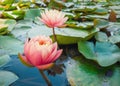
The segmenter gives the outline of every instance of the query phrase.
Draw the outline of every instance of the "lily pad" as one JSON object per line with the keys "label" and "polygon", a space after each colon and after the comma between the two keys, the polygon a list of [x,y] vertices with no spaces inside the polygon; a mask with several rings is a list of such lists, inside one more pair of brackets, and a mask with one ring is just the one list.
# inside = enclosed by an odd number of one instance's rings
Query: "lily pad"
{"label": "lily pad", "polygon": [[[76,43],[81,39],[83,40],[87,40],[91,38],[98,30],[99,32],[99,29],[95,28],[88,30],[79,30],[81,29],[77,30],[79,29],[64,28],[55,28],[55,32],[58,38],[57,39],[59,44],[73,44],[73,42]],[[31,37],[33,37],[39,35],[43,35],[52,36],[52,29],[45,26],[38,27],[38,25],[35,29],[35,27],[28,32],[28,36]]]}
{"label": "lily pad", "polygon": [[106,28],[109,24],[109,22],[103,19],[95,19],[94,22],[94,26],[98,28]]}
{"label": "lily pad", "polygon": [[104,15],[108,13],[108,9],[102,8],[97,8],[94,12],[95,14]]}
{"label": "lily pad", "polygon": [[3,35],[9,33],[14,27],[16,23],[16,21],[15,20],[7,19],[0,19],[0,35]]}
{"label": "lily pad", "polygon": [[1,1],[0,1],[3,5],[10,4],[11,4],[15,1],[13,0],[3,0]]}
{"label": "lily pad", "polygon": [[1,67],[10,61],[10,59],[9,55],[3,55],[1,56],[0,54],[0,67]]}
{"label": "lily pad", "polygon": [[96,42],[95,46],[92,42],[83,41],[79,41],[81,42],[78,42],[78,46],[79,52],[83,54],[85,57],[85,58],[90,59],[96,61],[99,65],[104,67],[112,65],[119,61],[120,61],[120,48],[114,44],[107,42]]}
{"label": "lily pad", "polygon": [[[66,28],[68,27],[64,28],[55,28],[55,32],[57,36],[58,43],[61,44],[70,44],[77,43],[80,39],[85,40],[87,40],[91,38],[95,33],[99,31],[99,28],[83,29],[82,29]],[[23,21],[19,22],[18,23],[15,28],[12,32],[13,35],[14,33],[14,36],[18,38],[19,37],[34,37],[38,35],[43,35],[50,36],[54,35],[52,33],[52,28],[50,28],[44,25],[39,21],[38,23],[37,21],[37,24],[32,22],[32,21],[21,20]],[[26,28],[27,27],[29,28]],[[69,41],[66,41],[67,40]]]}
{"label": "lily pad", "polygon": [[100,31],[95,34],[95,39],[98,41],[103,42],[107,42],[108,41],[108,37],[106,33],[102,32],[101,33]]}
{"label": "lily pad", "polygon": [[110,32],[109,41],[112,43],[119,43],[120,41],[120,23],[111,23],[109,27],[106,29]]}
{"label": "lily pad", "polygon": [[119,79],[120,73],[120,66],[114,66],[106,68],[98,66],[97,64],[89,60],[87,60],[80,56],[76,57],[72,59],[69,60],[66,64],[66,70],[67,78],[70,83],[71,86],[119,86],[120,84],[120,77]]}
{"label": "lily pad", "polygon": [[85,22],[81,23],[77,22],[67,22],[67,27],[78,29],[93,29],[94,27],[93,22]]}
{"label": "lily pad", "polygon": [[15,10],[13,11],[5,11],[1,14],[6,18],[15,19],[23,19],[24,15],[24,11],[20,10]]}
{"label": "lily pad", "polygon": [[39,17],[40,15],[40,9],[30,9],[25,12],[25,15],[24,19],[30,19],[34,20],[36,18],[34,17]]}
{"label": "lily pad", "polygon": [[0,74],[0,78],[1,76],[0,81],[0,85],[3,86],[8,86],[14,82],[18,79],[18,75],[17,77],[14,73],[7,71],[2,71],[1,69]]}
{"label": "lily pad", "polygon": [[22,54],[23,50],[23,42],[22,42],[15,38],[11,36],[0,36],[0,49],[3,49],[7,51],[9,55],[10,54],[18,54],[20,51]]}
{"label": "lily pad", "polygon": [[87,15],[82,17],[90,20],[99,19],[108,19],[109,17],[109,15],[108,14],[104,15],[99,15],[94,14],[90,15]]}
{"label": "lily pad", "polygon": [[120,35],[113,35],[115,36],[110,36],[109,39],[110,42],[113,43],[119,43],[120,41]]}

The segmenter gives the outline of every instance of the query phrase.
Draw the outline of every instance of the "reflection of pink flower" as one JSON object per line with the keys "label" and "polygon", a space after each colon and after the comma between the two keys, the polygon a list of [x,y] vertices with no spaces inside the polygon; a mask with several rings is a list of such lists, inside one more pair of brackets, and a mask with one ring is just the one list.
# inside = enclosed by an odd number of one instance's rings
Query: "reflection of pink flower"
{"label": "reflection of pink flower", "polygon": [[38,68],[39,69],[46,69],[50,68],[53,64],[53,62],[57,59],[59,59],[57,58],[61,55],[62,51],[62,48],[61,50],[57,50],[57,43],[52,43],[52,40],[48,37],[42,36],[38,36],[36,37],[26,41],[25,43],[24,50],[24,54],[26,55],[23,55],[19,54],[19,57],[21,61],[25,64],[29,66],[34,66]]}
{"label": "reflection of pink flower", "polygon": [[64,16],[66,15],[62,12],[57,10],[45,10],[42,14],[41,12],[41,16],[40,20],[44,23],[49,27],[52,28],[56,27],[60,27],[64,26],[64,24],[67,20],[68,18]]}

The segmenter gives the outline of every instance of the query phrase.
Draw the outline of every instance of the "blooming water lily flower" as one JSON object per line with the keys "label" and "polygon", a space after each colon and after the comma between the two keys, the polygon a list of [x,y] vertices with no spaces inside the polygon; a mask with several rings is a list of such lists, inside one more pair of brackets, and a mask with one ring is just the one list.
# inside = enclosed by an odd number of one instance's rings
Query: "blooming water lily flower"
{"label": "blooming water lily flower", "polygon": [[53,33],[54,41],[57,42],[57,40],[54,28],[57,27],[62,27],[66,25],[64,24],[67,20],[69,18],[64,16],[66,15],[61,11],[55,10],[56,9],[52,9],[50,10],[45,10],[42,14],[41,12],[41,16],[40,21],[41,21],[49,27],[52,28]]}
{"label": "blooming water lily flower", "polygon": [[58,46],[56,42],[54,43],[52,43],[52,39],[51,41],[50,37],[42,36],[38,36],[36,37],[35,37],[29,40],[27,39],[26,43],[25,41],[24,50],[24,55],[19,54],[19,57],[21,61],[25,64],[29,66],[33,66],[36,67],[41,70],[47,69],[51,67],[52,65],[53,67],[54,61],[56,61],[62,53],[62,49],[58,50],[57,51]]}
{"label": "blooming water lily flower", "polygon": [[60,11],[53,9],[54,10],[50,9],[52,10],[45,10],[42,14],[41,12],[41,16],[40,20],[49,27],[52,28],[57,27],[61,27],[65,25],[63,24],[67,21],[68,17],[65,17],[65,13],[64,13],[61,11]]}

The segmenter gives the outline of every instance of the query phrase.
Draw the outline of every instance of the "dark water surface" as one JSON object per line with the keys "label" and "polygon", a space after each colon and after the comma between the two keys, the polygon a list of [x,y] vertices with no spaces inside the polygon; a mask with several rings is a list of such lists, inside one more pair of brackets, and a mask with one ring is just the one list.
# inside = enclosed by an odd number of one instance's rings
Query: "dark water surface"
{"label": "dark water surface", "polygon": [[[31,68],[27,67],[21,63],[17,56],[11,56],[12,60],[6,65],[5,65],[3,69],[6,70],[10,71],[16,74],[19,78],[17,81],[10,85],[11,86],[47,86],[46,82],[44,80],[39,72],[37,68],[33,67]],[[53,86],[70,86],[68,82],[66,77],[65,68],[62,70],[65,70],[60,73],[62,74],[52,74],[54,75],[48,74],[48,71],[43,72],[47,75],[47,76],[51,82]],[[59,73],[59,70],[58,71]]]}

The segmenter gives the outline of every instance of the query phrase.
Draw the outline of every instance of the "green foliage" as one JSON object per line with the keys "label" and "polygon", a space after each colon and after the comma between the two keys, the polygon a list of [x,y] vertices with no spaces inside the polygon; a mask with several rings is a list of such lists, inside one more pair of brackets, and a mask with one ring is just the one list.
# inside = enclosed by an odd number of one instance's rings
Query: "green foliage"
{"label": "green foliage", "polygon": [[24,19],[30,19],[34,20],[35,18],[40,16],[40,9],[29,9],[31,10],[27,10],[25,14]]}
{"label": "green foliage", "polygon": [[78,41],[78,46],[79,52],[85,56],[85,58],[90,59],[96,61],[99,65],[104,67],[109,66],[119,61],[120,61],[120,48],[114,44],[112,44],[108,42],[96,42],[95,45],[91,42],[84,41],[80,41],[79,43]]}
{"label": "green foliage", "polygon": [[[0,55],[0,67],[1,67],[10,61],[10,57],[7,55]],[[1,50],[0,49],[0,51],[1,51]]]}
{"label": "green foliage", "polygon": [[11,36],[0,36],[0,49],[4,49],[7,53],[7,54],[11,54],[11,55],[15,54],[15,55],[19,53],[17,52],[23,52],[23,43],[17,39]]}
{"label": "green foliage", "polygon": [[119,79],[120,73],[120,66],[116,66],[116,65],[106,68],[98,66],[97,64],[89,60],[87,60],[80,56],[76,57],[72,59],[69,59],[68,63],[66,63],[66,72],[68,80],[69,81],[71,86],[119,86],[120,82],[120,77]]}
{"label": "green foliage", "polygon": [[15,20],[7,19],[0,19],[0,35],[4,35],[9,33],[14,27],[16,23],[16,21]]}
{"label": "green foliage", "polygon": [[0,73],[0,77],[3,77],[1,78],[0,79],[0,85],[3,86],[8,86],[17,80],[18,78],[14,73],[7,71],[5,71],[1,70]]}

